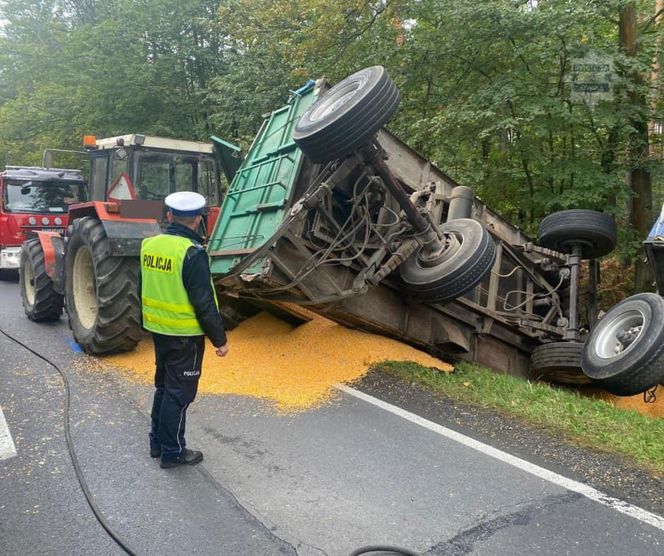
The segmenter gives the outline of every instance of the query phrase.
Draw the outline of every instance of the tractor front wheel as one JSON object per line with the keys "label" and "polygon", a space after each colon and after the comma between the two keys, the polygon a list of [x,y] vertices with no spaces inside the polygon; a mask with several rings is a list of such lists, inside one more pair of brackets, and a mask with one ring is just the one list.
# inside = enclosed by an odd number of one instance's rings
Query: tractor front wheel
{"label": "tractor front wheel", "polygon": [[69,324],[75,339],[85,352],[96,355],[130,350],[134,348],[140,339],[140,304],[137,291],[139,264],[138,258],[110,256],[109,242],[102,224],[96,217],[84,217],[74,221],[65,254],[65,293]]}
{"label": "tractor front wheel", "polygon": [[21,251],[19,280],[23,307],[26,315],[30,320],[41,322],[58,320],[62,312],[64,302],[62,295],[55,290],[53,281],[46,270],[44,250],[38,238],[33,238],[26,241],[23,245]]}

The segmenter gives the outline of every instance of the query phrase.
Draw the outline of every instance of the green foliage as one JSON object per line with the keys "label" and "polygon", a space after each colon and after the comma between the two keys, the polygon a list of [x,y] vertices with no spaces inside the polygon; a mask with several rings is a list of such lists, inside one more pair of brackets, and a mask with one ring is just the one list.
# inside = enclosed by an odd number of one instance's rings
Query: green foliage
{"label": "green foliage", "polygon": [[[311,78],[326,77],[333,82],[358,69],[372,64],[384,64],[402,91],[401,109],[389,127],[459,182],[474,187],[488,205],[532,233],[543,215],[565,208],[580,207],[601,209],[623,218],[632,193],[624,175],[635,166],[649,167],[654,178],[656,199],[663,199],[664,177],[660,167],[627,155],[635,140],[635,124],[664,119],[661,87],[648,79],[663,27],[653,22],[654,0],[635,2],[641,15],[637,55],[629,58],[620,48],[618,20],[628,1],[522,0],[458,1],[427,0],[171,0],[0,0],[0,162],[37,163],[44,147],[76,148],[84,132],[105,136],[133,131],[202,140],[213,133],[246,146],[250,143],[264,113],[279,106],[292,90]],[[591,108],[573,99],[570,88],[571,62],[590,52],[615,60],[614,97]]]}
{"label": "green foliage", "polygon": [[0,100],[0,143],[8,161],[15,163],[35,162],[35,158],[44,147],[74,148],[79,146],[83,133],[95,133],[101,136],[139,132],[186,138],[205,138],[212,132],[208,121],[213,109],[206,99],[209,81],[225,69],[224,44],[218,40],[209,21],[213,21],[219,2],[207,0],[183,3],[176,0],[119,0],[102,3],[79,1],[8,0],[3,4],[4,36],[0,36]]}

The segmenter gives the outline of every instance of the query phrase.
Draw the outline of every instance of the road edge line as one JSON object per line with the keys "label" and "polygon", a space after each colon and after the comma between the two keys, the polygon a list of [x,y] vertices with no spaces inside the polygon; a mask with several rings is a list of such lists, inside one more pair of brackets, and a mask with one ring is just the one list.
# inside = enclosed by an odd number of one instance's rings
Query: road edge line
{"label": "road edge line", "polygon": [[333,386],[338,390],[382,409],[429,430],[510,465],[563,488],[578,493],[591,500],[664,531],[664,517],[658,515],[619,499],[609,496],[590,486],[568,478],[474,439],[403,409],[343,384],[337,384]]}

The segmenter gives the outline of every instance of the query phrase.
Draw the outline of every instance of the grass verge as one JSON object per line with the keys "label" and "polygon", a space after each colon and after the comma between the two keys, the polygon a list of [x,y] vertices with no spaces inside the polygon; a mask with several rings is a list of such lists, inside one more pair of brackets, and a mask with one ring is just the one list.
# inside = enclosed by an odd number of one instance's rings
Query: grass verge
{"label": "grass verge", "polygon": [[621,455],[659,474],[664,474],[664,419],[653,419],[632,411],[621,410],[606,402],[584,397],[575,392],[556,388],[497,373],[476,365],[465,363],[458,364],[454,373],[445,373],[408,362],[384,362],[376,368],[409,381],[421,383],[453,399],[498,411],[516,418],[525,423],[539,427],[558,435],[562,434],[576,444]]}

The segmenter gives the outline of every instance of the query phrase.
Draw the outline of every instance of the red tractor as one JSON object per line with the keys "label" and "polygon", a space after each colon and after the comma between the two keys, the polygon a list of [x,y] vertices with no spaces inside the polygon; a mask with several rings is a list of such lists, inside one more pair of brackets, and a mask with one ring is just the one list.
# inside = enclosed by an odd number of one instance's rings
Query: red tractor
{"label": "red tractor", "polygon": [[209,205],[205,225],[211,230],[218,215],[221,194],[220,165],[229,181],[239,165],[239,149],[216,138],[214,144],[134,134],[97,140],[92,136],[85,136],[85,146],[90,155],[89,201],[68,205],[69,224],[65,233],[41,231],[24,243],[20,258],[20,286],[25,314],[34,321],[57,320],[65,306],[74,339],[88,353],[101,354],[132,349],[140,338],[140,305],[137,293],[140,245],[144,238],[160,233],[164,217],[164,197],[175,191],[197,191],[206,197]]}
{"label": "red tractor", "polygon": [[19,268],[21,245],[32,232],[48,232],[63,233],[67,226],[69,205],[86,201],[86,183],[79,170],[15,166],[8,166],[0,175],[0,272],[17,273]]}

